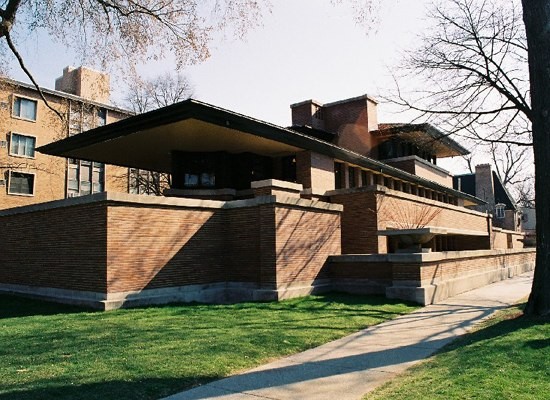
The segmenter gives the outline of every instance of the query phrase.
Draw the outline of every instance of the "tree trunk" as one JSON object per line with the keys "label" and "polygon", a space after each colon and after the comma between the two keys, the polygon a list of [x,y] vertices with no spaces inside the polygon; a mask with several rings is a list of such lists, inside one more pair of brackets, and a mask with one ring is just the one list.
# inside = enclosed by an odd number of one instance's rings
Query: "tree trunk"
{"label": "tree trunk", "polygon": [[526,314],[537,315],[550,315],[550,0],[522,0],[524,21],[527,35],[531,99],[532,107],[532,127],[535,170],[537,252],[535,274],[531,293],[526,309]]}

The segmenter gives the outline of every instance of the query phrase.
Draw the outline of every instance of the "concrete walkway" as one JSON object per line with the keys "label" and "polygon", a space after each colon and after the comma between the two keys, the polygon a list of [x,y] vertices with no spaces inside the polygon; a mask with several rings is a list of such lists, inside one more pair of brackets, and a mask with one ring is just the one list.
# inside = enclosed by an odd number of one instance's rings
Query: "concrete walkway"
{"label": "concrete walkway", "polygon": [[438,304],[427,306],[412,313],[372,327],[324,345],[268,364],[228,378],[217,381],[168,397],[169,400],[183,400],[212,399],[224,400],[295,399],[321,399],[355,400],[432,354],[443,346],[465,333],[474,325],[500,309],[512,304],[527,296],[531,289],[532,274],[527,274],[465,293]]}

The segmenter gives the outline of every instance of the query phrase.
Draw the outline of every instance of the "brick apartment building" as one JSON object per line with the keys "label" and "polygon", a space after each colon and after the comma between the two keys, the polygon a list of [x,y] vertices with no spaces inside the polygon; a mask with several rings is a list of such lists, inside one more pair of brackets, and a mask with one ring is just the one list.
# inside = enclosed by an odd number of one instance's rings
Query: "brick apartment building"
{"label": "brick apartment building", "polygon": [[426,304],[534,268],[534,250],[523,249],[522,232],[494,227],[491,214],[473,208],[488,205],[485,200],[453,188],[453,176],[436,164],[440,158],[463,154],[467,151],[430,124],[380,124],[377,120],[377,102],[367,95],[326,104],[311,100],[292,105],[292,127],[284,128],[202,102],[189,100],[102,126],[39,147],[37,152],[70,159],[92,160],[96,163],[171,174],[171,187],[160,197],[105,192],[0,211],[0,239],[7,249],[0,253],[0,290],[89,305],[103,309],[171,301],[207,301],[274,300],[324,290],[376,293]]}
{"label": "brick apartment building", "polygon": [[36,152],[37,147],[78,134],[84,131],[118,121],[131,115],[129,111],[109,105],[110,84],[108,75],[84,67],[76,68],[67,67],[55,83],[55,90],[44,89],[43,93],[49,104],[59,115],[46,106],[35,87],[25,83],[3,78],[0,83],[0,209],[8,208],[102,192],[106,190],[128,192],[127,169],[79,159],[54,157]]}

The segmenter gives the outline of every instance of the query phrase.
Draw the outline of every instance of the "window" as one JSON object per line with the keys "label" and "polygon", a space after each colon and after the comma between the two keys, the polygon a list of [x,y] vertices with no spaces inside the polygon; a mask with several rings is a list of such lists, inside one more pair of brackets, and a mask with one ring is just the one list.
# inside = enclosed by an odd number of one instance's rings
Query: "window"
{"label": "window", "polygon": [[107,121],[107,110],[103,108],[99,108],[98,110],[97,108],[97,126],[102,126],[106,125]]}
{"label": "window", "polygon": [[67,184],[67,191],[68,197],[73,197],[90,194],[102,192],[104,191],[104,185],[105,169],[104,164],[100,163],[75,159],[68,159]]}
{"label": "window", "polygon": [[356,187],[356,169],[350,166],[348,169],[348,175],[349,183],[349,187],[352,188]]}
{"label": "window", "polygon": [[341,189],[345,186],[342,181],[343,179],[345,169],[344,168],[344,164],[335,161],[334,166],[335,187],[335,189]]}
{"label": "window", "polygon": [[505,204],[500,203],[495,205],[495,216],[497,219],[501,219],[505,218]]}
{"label": "window", "polygon": [[35,150],[36,138],[32,136],[28,136],[14,133],[12,133],[10,143],[10,155],[34,158],[35,154]]}
{"label": "window", "polygon": [[33,196],[34,195],[34,191],[35,175],[31,173],[27,173],[12,171],[10,171],[9,176],[9,181],[8,192],[9,194]]}
{"label": "window", "polygon": [[13,116],[20,118],[29,120],[36,121],[37,113],[37,101],[29,99],[19,97],[15,97],[13,107]]}
{"label": "window", "polygon": [[134,194],[161,195],[164,189],[168,187],[169,176],[155,172],[133,168],[130,168],[128,172],[128,193]]}

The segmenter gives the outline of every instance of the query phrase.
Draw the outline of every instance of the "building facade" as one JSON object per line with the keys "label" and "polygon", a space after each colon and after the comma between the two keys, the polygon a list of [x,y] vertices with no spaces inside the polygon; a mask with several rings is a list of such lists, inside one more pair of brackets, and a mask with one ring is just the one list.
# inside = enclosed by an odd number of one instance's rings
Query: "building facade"
{"label": "building facade", "polygon": [[43,94],[50,107],[46,106],[35,86],[7,79],[0,80],[0,209],[9,208],[107,191],[128,191],[127,169],[81,159],[55,157],[35,152],[37,147],[78,134],[93,128],[115,122],[130,116],[130,112],[109,105],[109,76],[83,67],[75,68],[67,67],[56,81],[56,90],[43,89]]}

